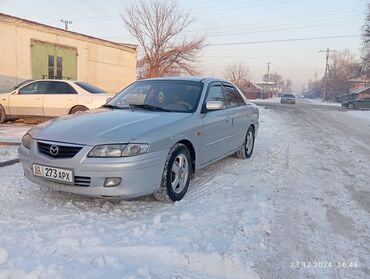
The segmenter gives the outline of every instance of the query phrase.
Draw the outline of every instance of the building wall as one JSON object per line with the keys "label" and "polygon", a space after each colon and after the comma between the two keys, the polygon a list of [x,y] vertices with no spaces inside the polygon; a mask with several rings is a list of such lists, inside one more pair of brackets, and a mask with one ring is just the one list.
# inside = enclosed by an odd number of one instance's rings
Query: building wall
{"label": "building wall", "polygon": [[114,93],[118,91],[136,79],[136,50],[133,48],[88,37],[79,34],[41,25],[25,22],[14,19],[0,17],[0,90],[4,92],[23,80],[32,78],[32,42],[37,41],[52,45],[72,48],[77,50],[77,79],[91,83],[108,91]]}

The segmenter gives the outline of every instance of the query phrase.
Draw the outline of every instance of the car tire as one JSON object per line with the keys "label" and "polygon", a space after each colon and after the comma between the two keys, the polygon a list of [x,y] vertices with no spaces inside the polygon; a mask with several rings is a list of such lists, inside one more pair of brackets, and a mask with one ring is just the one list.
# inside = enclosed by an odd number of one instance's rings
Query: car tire
{"label": "car tire", "polygon": [[0,123],[4,123],[6,120],[6,114],[4,109],[0,104]]}
{"label": "car tire", "polygon": [[192,163],[190,153],[187,147],[183,144],[177,142],[170,150],[167,156],[163,172],[160,189],[154,193],[154,196],[157,200],[165,202],[173,202],[181,200],[185,195],[188,189],[192,172],[191,161]]}
{"label": "car tire", "polygon": [[254,149],[255,135],[254,130],[252,126],[250,126],[247,131],[243,145],[240,150],[236,153],[237,158],[243,159],[247,159],[251,157]]}
{"label": "car tire", "polygon": [[86,111],[89,109],[84,106],[76,106],[71,109],[69,114],[73,114],[81,112]]}
{"label": "car tire", "polygon": [[348,104],[347,108],[350,109],[354,109],[355,108],[354,104],[350,103],[351,104]]}

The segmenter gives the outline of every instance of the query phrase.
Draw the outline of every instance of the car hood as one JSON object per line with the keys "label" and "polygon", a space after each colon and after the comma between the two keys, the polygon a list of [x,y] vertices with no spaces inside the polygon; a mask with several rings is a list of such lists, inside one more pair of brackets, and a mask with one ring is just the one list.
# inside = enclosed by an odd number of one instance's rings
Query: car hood
{"label": "car hood", "polygon": [[154,111],[137,110],[133,111],[129,110],[115,110],[102,108],[83,113],[61,117],[35,127],[31,133],[34,138],[41,140],[45,140],[79,144],[88,145],[115,143],[123,143],[132,141],[143,135],[167,125],[171,124],[189,116],[189,114],[185,113],[153,112]]}

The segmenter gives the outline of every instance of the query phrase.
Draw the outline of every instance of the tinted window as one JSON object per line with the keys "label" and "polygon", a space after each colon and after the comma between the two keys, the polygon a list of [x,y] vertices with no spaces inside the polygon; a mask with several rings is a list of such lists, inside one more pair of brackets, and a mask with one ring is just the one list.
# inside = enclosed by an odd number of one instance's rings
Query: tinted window
{"label": "tinted window", "polygon": [[296,97],[292,94],[283,94],[283,97],[295,98]]}
{"label": "tinted window", "polygon": [[32,83],[27,85],[20,89],[19,92],[21,94],[44,94],[46,90],[48,82],[34,82]]}
{"label": "tinted window", "polygon": [[178,112],[194,112],[198,106],[199,101],[203,87],[203,83],[199,82],[174,80],[146,80],[144,81],[138,81],[127,87],[114,98],[109,104],[121,108],[127,108],[131,105],[135,105],[145,109],[145,105],[164,109],[169,111]]}
{"label": "tinted window", "polygon": [[209,88],[207,97],[205,101],[205,102],[212,101],[221,101],[225,103],[225,98],[222,90],[221,85],[214,85]]}
{"label": "tinted window", "polygon": [[226,105],[229,107],[236,107],[244,105],[245,103],[241,96],[240,95],[236,90],[234,87],[229,86],[225,86],[223,87],[226,101]]}
{"label": "tinted window", "polygon": [[75,82],[75,84],[76,84],[88,92],[93,94],[102,93],[106,93],[105,91],[100,88],[97,87],[86,82]]}
{"label": "tinted window", "polygon": [[65,82],[60,82],[57,81],[53,82],[48,82],[48,86],[46,92],[46,94],[75,94],[77,93],[69,84]]}

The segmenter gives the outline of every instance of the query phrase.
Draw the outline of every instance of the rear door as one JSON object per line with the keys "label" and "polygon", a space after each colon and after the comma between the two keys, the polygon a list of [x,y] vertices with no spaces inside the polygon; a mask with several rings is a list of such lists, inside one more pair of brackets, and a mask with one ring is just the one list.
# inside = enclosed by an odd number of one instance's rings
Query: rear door
{"label": "rear door", "polygon": [[[207,163],[220,157],[230,151],[229,145],[229,141],[231,137],[231,122],[228,116],[228,113],[225,106],[225,108],[219,110],[206,112],[203,117],[204,134],[203,137],[203,164]],[[225,98],[222,89],[221,83],[217,82],[210,84],[207,90],[207,95],[204,104],[205,105],[207,101],[221,101],[225,103]]]}
{"label": "rear door", "polygon": [[223,86],[223,90],[225,95],[228,117],[231,121],[231,130],[230,135],[231,137],[229,143],[231,150],[239,149],[242,145],[245,139],[246,131],[249,125],[250,120],[249,117],[249,113],[248,107],[237,89],[232,85],[224,82]]}
{"label": "rear door", "polygon": [[44,95],[47,85],[47,81],[37,81],[28,84],[20,88],[14,93],[10,96],[9,101],[9,109],[11,115],[28,116],[43,116],[43,110],[42,106]]}
{"label": "rear door", "polygon": [[44,96],[43,105],[43,111],[45,116],[53,116],[51,117],[67,115],[72,107],[77,104],[78,98],[77,92],[71,85],[66,82],[62,81],[50,81]]}

